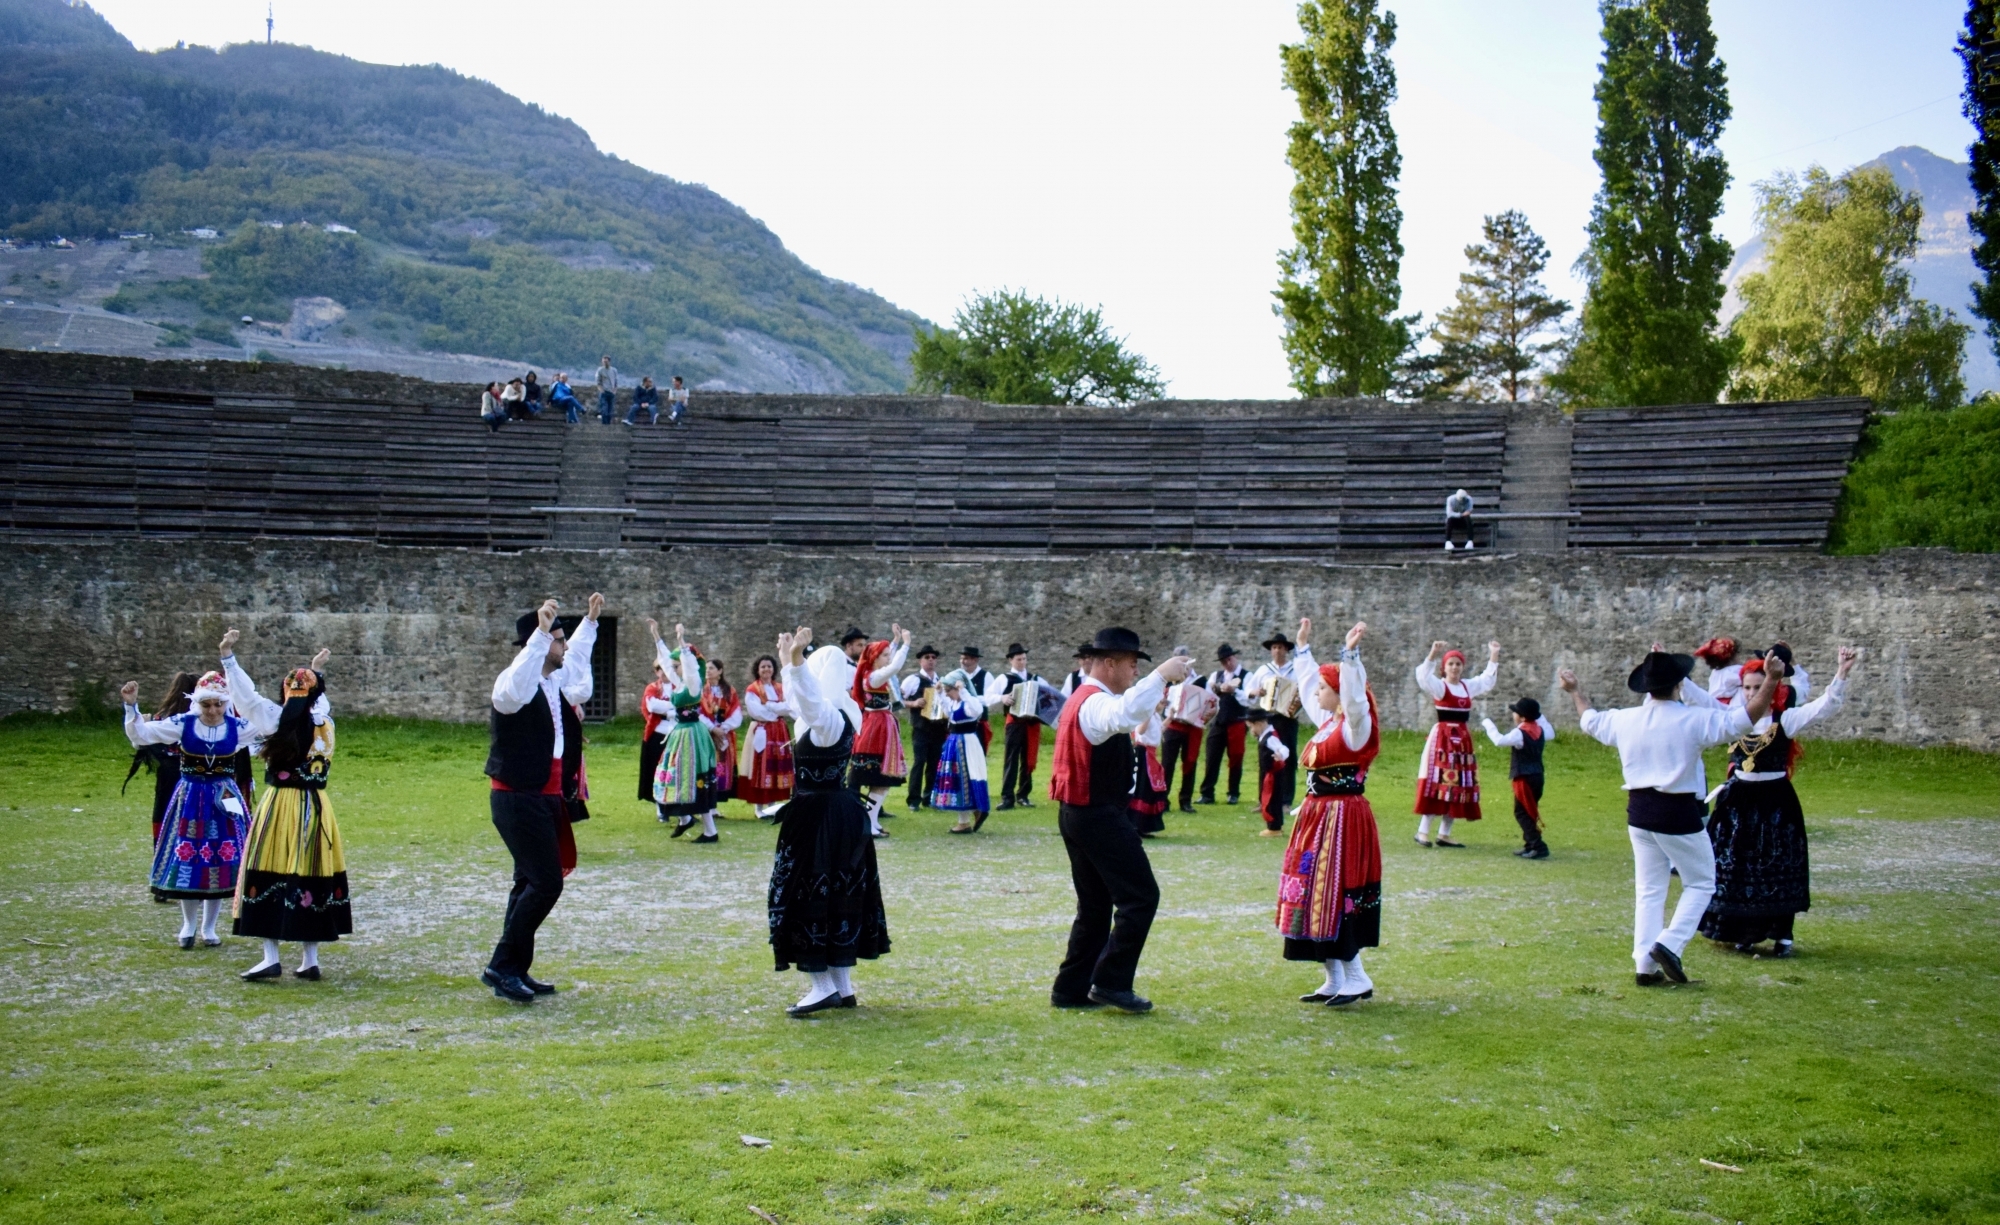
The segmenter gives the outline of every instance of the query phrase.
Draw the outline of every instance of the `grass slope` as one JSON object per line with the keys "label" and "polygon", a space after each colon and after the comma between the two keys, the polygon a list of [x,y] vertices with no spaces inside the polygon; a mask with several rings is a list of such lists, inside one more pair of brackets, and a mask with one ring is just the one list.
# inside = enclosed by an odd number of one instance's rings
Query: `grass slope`
{"label": "grass slope", "polygon": [[346,721],[332,791],[350,848],[360,932],[326,951],[324,983],[240,984],[254,947],[178,952],[169,909],[145,900],[146,795],[116,791],[126,752],[113,727],[16,719],[0,724],[0,1123],[0,1218],[10,1222],[529,1221],[640,1220],[754,1224],[750,1204],[785,1222],[967,1222],[1176,1217],[1200,1221],[1988,1221],[2000,1219],[2000,1157],[1991,1130],[2000,1088],[2000,957],[1995,940],[2000,761],[1967,752],[1813,743],[1800,782],[1814,841],[1815,901],[1791,963],[1690,950],[1691,987],[1640,991],[1630,981],[1630,864],[1611,754],[1566,734],[1550,750],[1549,862],[1518,862],[1505,809],[1469,830],[1466,852],[1419,851],[1408,839],[1416,737],[1392,735],[1370,786],[1386,842],[1385,947],[1369,958],[1379,997],[1345,1013],[1295,1004],[1317,972],[1282,962],[1269,924],[1280,842],[1256,838],[1248,809],[1204,808],[1149,845],[1165,896],[1138,982],[1161,1006],[1149,1017],[1051,1011],[1045,1001],[1072,899],[1050,808],[998,815],[976,839],[948,837],[940,815],[899,816],[880,852],[896,949],[856,974],[862,1009],[801,1023],[782,1016],[800,977],[770,973],[762,901],[772,830],[741,818],[711,847],[672,840],[631,795],[636,729],[626,723],[592,731],[597,816],[580,830],[582,864],[548,927],[538,967],[565,990],[525,1010],[501,1003],[472,981],[496,929],[507,864],[487,821],[479,728]]}
{"label": "grass slope", "polygon": [[1945,547],[1957,552],[2000,552],[2000,397],[1986,396],[1971,404],[1946,412],[1913,411],[1876,419],[1867,426],[1858,455],[1847,476],[1829,537],[1828,551],[1839,554],[1865,554],[1898,547]]}

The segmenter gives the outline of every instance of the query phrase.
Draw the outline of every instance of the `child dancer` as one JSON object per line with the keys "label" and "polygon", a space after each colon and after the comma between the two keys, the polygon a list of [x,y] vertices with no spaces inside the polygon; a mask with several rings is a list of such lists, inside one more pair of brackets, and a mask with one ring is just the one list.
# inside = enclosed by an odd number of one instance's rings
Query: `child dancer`
{"label": "child dancer", "polygon": [[1546,744],[1555,738],[1555,728],[1543,715],[1537,698],[1523,697],[1507,708],[1516,720],[1514,729],[1502,735],[1490,717],[1482,720],[1487,735],[1494,746],[1510,748],[1510,781],[1514,797],[1514,816],[1523,833],[1523,847],[1514,855],[1528,859],[1546,859],[1550,853],[1542,836],[1543,824],[1539,814],[1539,804],[1544,788],[1543,752]]}

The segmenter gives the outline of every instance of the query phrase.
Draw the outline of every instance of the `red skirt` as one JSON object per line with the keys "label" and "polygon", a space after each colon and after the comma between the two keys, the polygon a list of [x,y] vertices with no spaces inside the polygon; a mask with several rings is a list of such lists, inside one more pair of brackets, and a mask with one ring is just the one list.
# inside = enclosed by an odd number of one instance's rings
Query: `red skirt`
{"label": "red skirt", "polygon": [[851,755],[851,774],[854,784],[863,788],[894,786],[906,780],[907,769],[899,726],[892,710],[864,710],[862,726],[855,739]]}
{"label": "red skirt", "polygon": [[1473,738],[1469,724],[1441,722],[1434,725],[1425,747],[1418,776],[1414,812],[1420,815],[1439,815],[1470,821],[1481,820],[1479,789]]}
{"label": "red skirt", "polygon": [[1309,796],[1299,810],[1283,860],[1275,926],[1285,939],[1285,958],[1291,960],[1349,960],[1361,949],[1379,945],[1382,860],[1377,826],[1366,796]]}
{"label": "red skirt", "polygon": [[760,806],[789,800],[794,787],[795,775],[792,747],[787,727],[781,719],[767,723],[751,721],[744,733],[752,745],[759,730],[765,735],[765,747],[761,750],[751,750],[749,768],[737,779],[736,798]]}

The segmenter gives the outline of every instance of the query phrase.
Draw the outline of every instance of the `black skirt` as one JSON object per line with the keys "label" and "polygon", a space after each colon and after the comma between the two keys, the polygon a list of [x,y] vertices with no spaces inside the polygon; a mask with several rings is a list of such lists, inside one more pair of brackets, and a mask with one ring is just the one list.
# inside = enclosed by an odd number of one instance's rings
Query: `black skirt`
{"label": "black skirt", "polygon": [[1789,778],[1762,782],[1733,781],[1720,793],[1708,829],[1715,856],[1716,892],[1700,926],[1701,933],[1713,940],[1750,944],[1768,938],[1789,938],[1793,916],[1810,909],[1808,844],[1800,802]]}
{"label": "black skirt", "polygon": [[793,967],[810,972],[855,965],[858,959],[874,959],[890,950],[874,844],[863,802],[855,793],[845,789],[796,794],[777,814],[778,831],[768,898],[768,920],[777,971]]}
{"label": "black skirt", "polygon": [[665,743],[665,734],[661,732],[642,739],[637,798],[644,803],[654,803],[654,778]]}

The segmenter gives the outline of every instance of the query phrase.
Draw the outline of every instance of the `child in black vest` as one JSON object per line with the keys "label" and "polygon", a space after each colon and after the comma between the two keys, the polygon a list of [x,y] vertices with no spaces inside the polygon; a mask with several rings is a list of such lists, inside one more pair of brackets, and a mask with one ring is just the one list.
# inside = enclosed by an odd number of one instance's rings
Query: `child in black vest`
{"label": "child in black vest", "polygon": [[1482,720],[1486,732],[1494,746],[1510,748],[1510,779],[1514,796],[1514,814],[1523,834],[1524,845],[1515,855],[1529,859],[1547,859],[1549,851],[1543,838],[1539,804],[1544,788],[1543,752],[1547,742],[1555,738],[1555,728],[1543,715],[1537,698],[1523,697],[1508,707],[1515,720],[1514,730],[1502,734],[1490,718]]}

